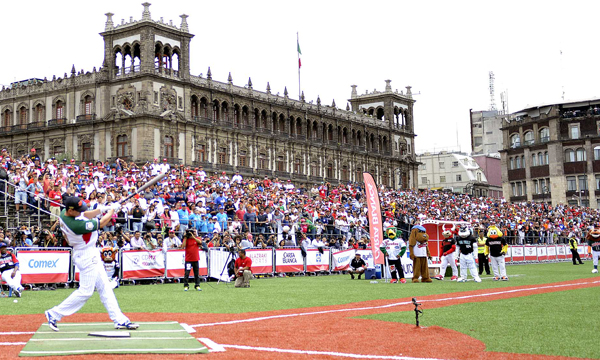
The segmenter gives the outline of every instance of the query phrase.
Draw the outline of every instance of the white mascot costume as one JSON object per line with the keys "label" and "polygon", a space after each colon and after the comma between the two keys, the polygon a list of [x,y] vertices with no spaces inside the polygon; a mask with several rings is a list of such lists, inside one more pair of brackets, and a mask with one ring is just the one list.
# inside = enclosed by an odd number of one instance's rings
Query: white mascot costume
{"label": "white mascot costume", "polygon": [[456,244],[459,250],[460,262],[460,277],[457,282],[466,282],[468,277],[467,273],[467,269],[470,271],[471,275],[477,283],[481,282],[475,263],[475,254],[477,254],[477,242],[470,229],[464,226],[459,229],[456,239]]}

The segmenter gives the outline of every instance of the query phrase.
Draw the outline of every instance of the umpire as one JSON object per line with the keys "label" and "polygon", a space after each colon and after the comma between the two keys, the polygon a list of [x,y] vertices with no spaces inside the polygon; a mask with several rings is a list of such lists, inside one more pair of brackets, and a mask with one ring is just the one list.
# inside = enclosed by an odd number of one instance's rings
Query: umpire
{"label": "umpire", "polygon": [[182,248],[185,249],[185,262],[184,285],[184,291],[189,291],[189,275],[192,268],[194,272],[195,289],[198,291],[202,291],[199,284],[200,283],[199,274],[199,249],[198,245],[202,245],[202,240],[194,236],[193,230],[187,230],[185,234],[183,239]]}

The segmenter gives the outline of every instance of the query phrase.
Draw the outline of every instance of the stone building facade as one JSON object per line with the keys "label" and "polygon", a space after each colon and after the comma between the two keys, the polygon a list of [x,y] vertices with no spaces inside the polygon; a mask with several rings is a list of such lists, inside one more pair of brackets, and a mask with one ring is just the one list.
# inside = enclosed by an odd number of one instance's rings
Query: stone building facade
{"label": "stone building facade", "polygon": [[502,166],[503,190],[506,198],[513,202],[529,201],[559,203],[585,206],[596,208],[600,205],[600,100],[593,99],[576,102],[567,102],[528,108],[510,115],[510,121],[505,121],[502,128],[504,148],[501,152]]}
{"label": "stone building facade", "polygon": [[0,91],[0,147],[9,149],[16,155],[27,153],[30,148],[36,148],[42,158],[68,155],[80,161],[107,160],[119,157],[140,163],[166,157],[173,164],[202,165],[206,170],[239,171],[244,175],[271,176],[309,182],[334,181],[362,181],[362,171],[370,171],[378,183],[393,187],[416,188],[416,163],[414,152],[413,101],[409,86],[405,92],[392,91],[389,79],[384,91],[358,94],[354,85],[346,110],[322,104],[318,97],[316,103],[290,99],[286,89],[283,96],[272,94],[269,84],[264,92],[255,90],[250,78],[245,86],[234,86],[231,73],[226,82],[214,81],[209,67],[205,76],[190,75],[190,45],[193,35],[189,31],[186,15],[181,15],[181,26],[152,20],[148,3],[144,3],[143,18],[115,25],[109,12],[103,35],[105,47],[102,67],[87,72],[73,68],[70,74],[49,79],[33,79],[12,84]]}

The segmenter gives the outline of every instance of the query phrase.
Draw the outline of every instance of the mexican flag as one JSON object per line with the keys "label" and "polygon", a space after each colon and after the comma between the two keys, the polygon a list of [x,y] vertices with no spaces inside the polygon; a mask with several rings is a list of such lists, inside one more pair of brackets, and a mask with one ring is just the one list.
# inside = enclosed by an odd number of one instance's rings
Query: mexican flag
{"label": "mexican flag", "polygon": [[298,59],[298,64],[300,69],[301,67],[301,62],[300,55],[302,55],[301,50],[299,45],[299,41],[297,41],[297,45]]}

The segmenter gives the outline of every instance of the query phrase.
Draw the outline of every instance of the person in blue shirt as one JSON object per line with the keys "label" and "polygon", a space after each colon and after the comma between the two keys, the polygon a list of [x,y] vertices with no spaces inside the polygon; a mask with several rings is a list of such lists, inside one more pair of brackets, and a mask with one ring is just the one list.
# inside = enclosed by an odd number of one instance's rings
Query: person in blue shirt
{"label": "person in blue shirt", "polygon": [[223,195],[222,191],[221,193],[220,191],[219,194],[214,200],[214,202],[217,207],[221,207],[224,206],[224,205],[227,200]]}
{"label": "person in blue shirt", "polygon": [[198,224],[196,229],[201,233],[203,234],[207,234],[208,232],[208,221],[205,214],[201,214],[200,219],[197,223]]}
{"label": "person in blue shirt", "polygon": [[189,222],[188,228],[191,229],[196,229],[197,231],[197,224],[200,219],[200,218],[199,214],[195,213],[198,211],[191,211],[188,218]]}
{"label": "person in blue shirt", "polygon": [[216,216],[219,223],[222,231],[226,231],[227,229],[227,222],[228,218],[226,213],[225,215],[224,209],[221,205],[219,208],[219,211]]}
{"label": "person in blue shirt", "polygon": [[212,217],[210,217],[208,222],[207,225],[207,233],[212,234],[214,231],[214,227],[215,221],[212,220],[216,220]]}
{"label": "person in blue shirt", "polygon": [[187,205],[184,203],[182,203],[180,208],[177,211],[178,217],[179,215],[180,230],[179,230],[182,235],[183,235],[188,228],[189,224],[189,213],[187,209]]}

